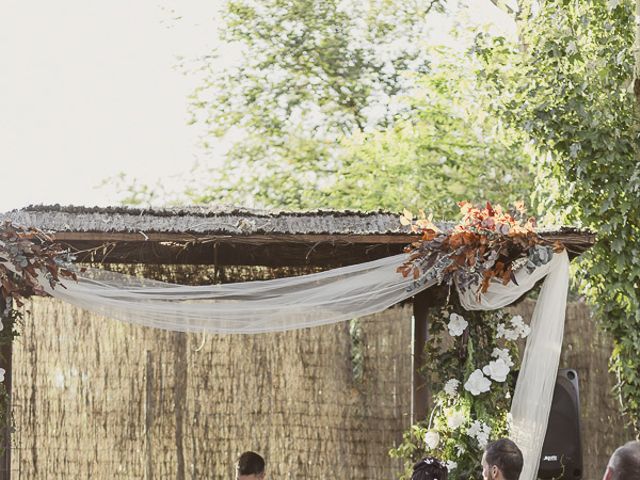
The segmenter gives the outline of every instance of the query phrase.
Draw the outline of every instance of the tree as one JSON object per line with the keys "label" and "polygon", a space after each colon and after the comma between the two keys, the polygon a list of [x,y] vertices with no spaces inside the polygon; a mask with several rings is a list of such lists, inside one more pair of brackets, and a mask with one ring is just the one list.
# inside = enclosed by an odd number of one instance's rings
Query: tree
{"label": "tree", "polygon": [[486,201],[508,205],[520,200],[530,201],[532,191],[530,161],[520,134],[506,127],[488,112],[492,93],[478,79],[476,69],[481,68],[473,52],[459,52],[443,47],[430,51],[431,70],[422,75],[418,86],[411,99],[411,114],[390,128],[352,137],[346,140],[336,181],[323,190],[310,191],[312,207],[328,206],[341,209],[352,208],[367,210],[386,209],[399,211],[402,207],[427,209],[441,218],[453,218],[460,212],[456,202],[461,200]]}
{"label": "tree", "polygon": [[[487,62],[482,79],[493,84],[503,101],[496,104],[496,110],[510,125],[527,132],[537,152],[536,163],[540,173],[536,187],[541,209],[554,213],[557,220],[591,228],[598,232],[597,244],[579,261],[578,274],[581,290],[588,296],[603,326],[615,338],[611,363],[617,377],[622,406],[636,431],[640,434],[640,360],[637,354],[640,344],[640,249],[637,239],[640,233],[640,165],[638,153],[638,105],[631,86],[638,85],[637,73],[634,80],[633,46],[635,27],[635,4],[629,0],[596,0],[589,2],[566,0],[548,0],[535,5],[525,1],[520,29],[521,49],[481,40],[479,49]],[[505,59],[505,49],[512,52],[510,68],[493,61],[496,51]]]}
{"label": "tree", "polygon": [[439,0],[399,2],[392,1],[310,0],[231,0],[226,4],[224,40],[244,46],[245,53],[239,66],[211,74],[203,86],[195,92],[192,105],[194,121],[202,120],[209,126],[211,135],[222,136],[238,131],[241,137],[228,152],[225,165],[213,175],[213,184],[195,200],[209,202],[256,203],[260,205],[295,208],[305,206],[300,193],[315,188],[339,169],[337,153],[341,138],[376,127],[391,125],[398,114],[407,109],[401,100],[415,84],[407,72],[425,72],[429,60],[424,56],[420,40],[426,29],[426,17],[432,10],[440,8]]}
{"label": "tree", "polygon": [[[422,8],[405,2],[315,2],[309,1],[249,3],[243,0],[228,2],[226,40],[243,43],[246,55],[238,67],[215,74],[195,95],[209,100],[194,101],[192,113],[215,127],[211,134],[222,135],[243,131],[222,167],[217,169],[202,167],[190,174],[190,187],[180,195],[171,195],[161,184],[150,186],[120,177],[114,179],[128,204],[157,203],[159,198],[199,204],[222,203],[296,209],[327,208],[375,210],[381,209],[426,208],[441,217],[457,215],[457,200],[489,201],[504,204],[529,199],[531,190],[529,157],[518,134],[487,114],[492,92],[476,79],[476,70],[480,65],[472,52],[429,46],[418,40],[429,28],[426,15],[440,5],[435,1]],[[466,26],[456,25],[459,35],[467,35]]]}

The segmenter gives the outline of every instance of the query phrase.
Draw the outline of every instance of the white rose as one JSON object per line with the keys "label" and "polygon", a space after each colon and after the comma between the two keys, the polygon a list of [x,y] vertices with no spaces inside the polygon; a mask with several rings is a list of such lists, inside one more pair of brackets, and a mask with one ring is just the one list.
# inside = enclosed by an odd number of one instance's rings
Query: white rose
{"label": "white rose", "polygon": [[460,381],[456,379],[451,379],[446,382],[444,386],[444,390],[447,395],[452,397],[456,395],[457,394],[457,390],[460,384]]}
{"label": "white rose", "polygon": [[493,380],[497,382],[504,382],[510,370],[506,363],[502,359],[498,358],[497,360],[492,361],[487,365],[483,369],[484,374],[488,376]]}
{"label": "white rose", "polygon": [[486,392],[490,390],[491,382],[488,378],[485,377],[480,369],[476,369],[469,377],[467,381],[464,385],[465,390],[469,391],[472,395],[476,396],[481,393]]}
{"label": "white rose", "polygon": [[456,336],[460,336],[468,325],[468,322],[461,316],[455,313],[451,313],[449,318],[450,320],[448,324],[448,330],[450,335],[455,337]]}
{"label": "white rose", "polygon": [[436,448],[438,446],[440,439],[438,432],[431,430],[429,430],[425,435],[424,440],[426,445],[428,449],[432,450]]}
{"label": "white rose", "polygon": [[453,411],[447,418],[447,423],[448,427],[454,430],[458,428],[466,422],[466,417],[464,413],[460,411]]}
{"label": "white rose", "polygon": [[457,467],[457,462],[450,460],[446,462],[446,465],[447,469],[449,472],[453,470]]}

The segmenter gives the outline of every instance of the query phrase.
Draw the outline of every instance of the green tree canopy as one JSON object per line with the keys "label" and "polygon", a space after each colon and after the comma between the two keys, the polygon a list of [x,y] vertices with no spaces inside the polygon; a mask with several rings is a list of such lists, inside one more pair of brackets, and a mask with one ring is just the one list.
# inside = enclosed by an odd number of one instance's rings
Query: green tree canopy
{"label": "green tree canopy", "polygon": [[[432,28],[444,28],[428,13],[441,9],[439,3],[384,1],[347,2],[306,0],[254,2],[235,0],[227,3],[225,39],[243,45],[245,54],[236,67],[211,74],[194,96],[192,107],[194,117],[210,125],[212,136],[239,135],[221,168],[201,167],[187,176],[193,178],[187,190],[174,196],[161,185],[149,186],[121,177],[116,180],[126,195],[125,202],[134,204],[157,203],[161,199],[200,204],[217,203],[293,209],[324,208],[376,210],[380,209],[427,208],[442,217],[457,215],[457,200],[508,202],[530,199],[529,157],[524,151],[521,136],[487,113],[494,92],[477,79],[476,71],[481,65],[473,52],[427,45],[426,36]],[[454,27],[464,36],[469,28],[462,20]]]}
{"label": "green tree canopy", "polygon": [[411,114],[391,127],[368,134],[356,135],[344,141],[346,148],[342,156],[336,182],[321,192],[312,192],[316,198],[311,203],[315,207],[352,208],[367,210],[383,209],[398,210],[404,207],[428,209],[439,217],[453,218],[460,212],[456,202],[463,200],[511,204],[519,200],[530,201],[532,191],[530,157],[525,151],[521,135],[506,127],[488,111],[492,93],[478,80],[476,68],[480,68],[472,52],[457,52],[449,48],[440,48],[431,52],[432,65],[429,73],[423,74],[418,86],[411,99]]}
{"label": "green tree canopy", "polygon": [[194,121],[202,120],[209,126],[211,135],[222,136],[234,132],[240,136],[226,156],[226,164],[214,176],[215,180],[201,200],[246,203],[249,199],[266,206],[305,207],[301,192],[316,188],[321,180],[335,173],[339,166],[336,156],[340,140],[356,132],[392,124],[397,115],[407,109],[401,99],[415,84],[406,72],[426,72],[428,62],[420,39],[424,37],[429,12],[439,7],[439,0],[424,1],[276,0],[231,0],[226,5],[224,39],[244,48],[244,56],[237,66],[213,73],[194,94],[192,106]]}

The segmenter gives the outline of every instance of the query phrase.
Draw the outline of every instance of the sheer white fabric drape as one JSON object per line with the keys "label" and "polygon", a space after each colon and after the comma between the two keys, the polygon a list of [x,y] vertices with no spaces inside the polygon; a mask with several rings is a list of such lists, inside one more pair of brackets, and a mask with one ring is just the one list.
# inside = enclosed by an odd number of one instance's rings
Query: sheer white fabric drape
{"label": "sheer white fabric drape", "polygon": [[[78,282],[63,280],[64,288],[51,289],[46,281],[42,282],[47,292],[54,297],[99,314],[131,323],[176,331],[247,334],[281,331],[333,323],[381,311],[433,285],[436,280],[414,282],[414,278],[405,278],[395,270],[407,259],[406,253],[365,263],[304,276],[224,285],[198,286],[175,285],[94,269],[78,275]],[[534,313],[511,408],[513,438],[523,451],[525,462],[521,480],[535,480],[554,389],[562,341],[569,274],[569,262],[567,253],[555,254],[550,262],[529,274],[524,268],[516,273],[517,284],[504,285],[495,281],[479,299],[473,291],[459,292],[463,307],[469,310],[488,310],[501,308],[515,301],[546,276]]]}
{"label": "sheer white fabric drape", "polygon": [[516,275],[518,286],[512,283],[507,286],[497,283],[492,283],[488,291],[478,302],[472,292],[461,295],[463,306],[470,310],[488,310],[500,308],[507,305],[526,293],[541,279],[546,275],[530,324],[531,330],[522,360],[511,408],[512,426],[512,438],[524,453],[524,466],[520,480],[532,480],[536,479],[553,396],[564,331],[566,303],[569,281],[569,260],[566,252],[555,254],[550,263],[536,269],[531,275],[521,270]]}
{"label": "sheer white fabric drape", "polygon": [[[365,263],[308,275],[270,280],[218,285],[192,286],[169,284],[96,269],[92,269],[78,275],[78,281],[62,280],[65,287],[50,288],[46,282],[42,282],[50,295],[90,311],[126,322],[175,331],[246,334],[282,331],[333,323],[381,311],[416,294],[412,278],[405,278],[395,270],[407,257],[403,254]],[[433,285],[433,281],[420,289]]]}

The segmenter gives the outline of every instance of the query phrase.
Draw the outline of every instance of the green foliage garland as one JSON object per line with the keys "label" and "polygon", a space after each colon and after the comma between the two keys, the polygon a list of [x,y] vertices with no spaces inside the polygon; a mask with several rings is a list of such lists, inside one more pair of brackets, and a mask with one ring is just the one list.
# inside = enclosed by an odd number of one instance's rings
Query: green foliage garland
{"label": "green foliage garland", "polygon": [[[462,480],[481,478],[480,460],[486,442],[508,434],[508,416],[515,380],[514,369],[520,363],[516,340],[528,333],[520,318],[510,316],[502,311],[482,312],[467,312],[453,302],[439,309],[433,309],[428,316],[430,342],[426,345],[424,373],[434,394],[432,400],[433,406],[427,417],[411,427],[404,435],[402,443],[390,451],[391,456],[404,460],[405,471],[400,480],[410,478],[412,463],[426,456],[434,456],[446,462],[449,468],[449,480]],[[485,392],[472,392],[464,386],[473,374],[477,376],[500,357],[510,360],[509,372],[502,381],[493,380],[484,372],[485,383],[491,383]],[[462,318],[468,323],[461,334],[451,335],[451,323]]]}

